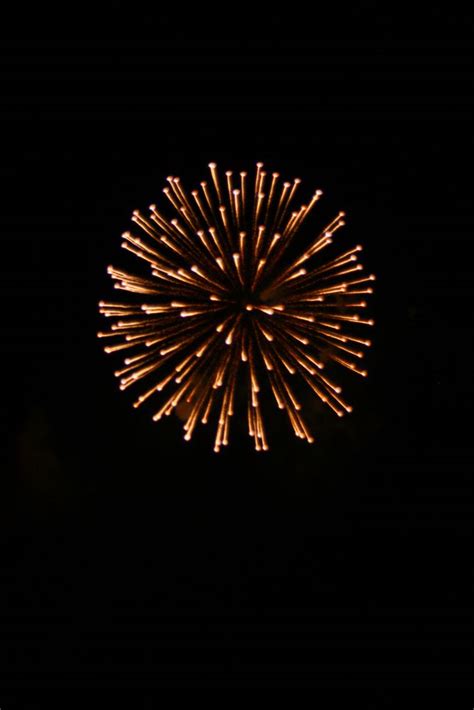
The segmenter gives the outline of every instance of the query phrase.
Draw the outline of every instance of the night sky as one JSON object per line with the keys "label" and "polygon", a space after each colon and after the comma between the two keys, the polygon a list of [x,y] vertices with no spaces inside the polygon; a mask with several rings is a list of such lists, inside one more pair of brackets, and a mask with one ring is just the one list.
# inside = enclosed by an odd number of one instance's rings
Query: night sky
{"label": "night sky", "polygon": [[[2,71],[1,226],[2,307],[2,429],[7,435],[1,474],[0,707],[41,707],[19,703],[22,692],[37,702],[48,689],[119,692],[136,707],[154,707],[159,687],[313,687],[318,693],[364,688],[365,707],[391,707],[397,688],[426,699],[428,691],[453,700],[473,687],[470,671],[472,580],[472,272],[468,254],[472,241],[472,62],[469,52],[470,16],[431,9],[422,20],[377,13],[369,3],[337,25],[337,17],[276,14],[251,23],[244,9],[212,19],[195,10],[184,24],[179,13],[120,15],[118,22],[82,17],[72,35],[67,17],[56,18],[65,31],[45,34],[4,31],[0,56]],[[133,410],[134,391],[120,392],[112,372],[120,360],[104,354],[95,333],[105,327],[96,304],[111,294],[107,264],[136,266],[119,248],[133,209],[163,202],[166,175],[180,175],[188,188],[205,178],[210,160],[223,169],[251,169],[259,159],[288,179],[301,176],[306,195],[323,188],[325,202],[310,224],[324,227],[323,217],[344,209],[349,217],[340,237],[341,250],[362,242],[366,267],[378,276],[369,314],[375,319],[366,380],[332,370],[343,382],[354,413],[341,420],[315,405],[311,423],[318,442],[312,446],[298,440],[276,414],[270,423],[270,453],[257,455],[246,433],[235,433],[226,451],[212,453],[212,431],[199,427],[187,444],[176,416],[153,424],[149,411]]]}

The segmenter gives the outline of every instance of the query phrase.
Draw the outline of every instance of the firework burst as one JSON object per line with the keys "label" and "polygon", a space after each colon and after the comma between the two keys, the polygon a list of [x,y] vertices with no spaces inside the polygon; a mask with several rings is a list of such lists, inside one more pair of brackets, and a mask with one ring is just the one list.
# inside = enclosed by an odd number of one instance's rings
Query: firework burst
{"label": "firework burst", "polygon": [[135,210],[132,217],[137,232],[124,232],[122,247],[146,263],[147,275],[138,275],[110,266],[108,270],[116,289],[133,294],[127,302],[100,302],[100,312],[113,320],[110,331],[97,334],[113,341],[104,348],[107,353],[125,351],[124,366],[116,372],[122,390],[142,382],[147,385],[134,404],[135,408],[165,389],[170,392],[152,418],[156,421],[176,409],[185,414],[185,440],[189,440],[198,422],[206,423],[217,412],[216,451],[228,443],[231,417],[234,413],[237,389],[247,388],[246,414],[249,431],[257,450],[268,450],[260,400],[262,386],[272,395],[278,408],[284,410],[296,436],[313,443],[313,437],[302,415],[296,389],[304,385],[340,417],[352,409],[341,396],[341,389],[326,374],[326,365],[331,361],[365,377],[366,372],[359,364],[365,346],[371,345],[357,330],[374,322],[358,314],[366,306],[365,295],[372,293],[373,275],[364,275],[359,259],[360,245],[325,261],[320,257],[344,223],[342,211],[323,230],[295,252],[295,237],[323,193],[318,189],[307,203],[292,212],[292,205],[300,180],[281,184],[279,173],[267,174],[258,162],[255,176],[227,171],[220,179],[215,163],[210,164],[211,179],[188,195],[178,177],[168,177],[164,193],[175,213],[171,220],[153,204],[147,217]]}

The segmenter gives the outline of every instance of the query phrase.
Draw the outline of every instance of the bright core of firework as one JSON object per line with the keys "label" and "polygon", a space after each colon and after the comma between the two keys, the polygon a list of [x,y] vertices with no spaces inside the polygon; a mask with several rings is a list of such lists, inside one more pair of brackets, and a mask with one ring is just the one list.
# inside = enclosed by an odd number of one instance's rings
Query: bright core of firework
{"label": "bright core of firework", "polygon": [[306,386],[339,416],[352,410],[341,397],[341,389],[325,375],[325,364],[331,361],[365,377],[366,371],[359,367],[363,347],[371,344],[357,330],[374,322],[359,316],[374,277],[365,275],[359,261],[360,245],[326,261],[320,257],[344,223],[342,212],[295,254],[295,236],[323,193],[318,189],[307,204],[294,211],[290,211],[300,180],[280,183],[279,173],[267,174],[259,162],[255,174],[225,172],[225,179],[219,178],[216,163],[210,163],[211,180],[188,194],[178,177],[168,177],[164,192],[176,214],[170,220],[153,204],[147,217],[135,210],[132,217],[137,233],[124,232],[122,247],[147,263],[147,275],[138,275],[113,267],[108,268],[116,289],[134,294],[127,302],[100,302],[100,312],[113,320],[110,331],[97,334],[101,338],[113,338],[105,352],[125,351],[124,366],[116,372],[122,390],[146,380],[146,390],[136,399],[135,408],[166,388],[170,393],[153,417],[154,421],[170,413],[180,404],[186,403],[185,439],[190,440],[197,422],[207,423],[214,411],[218,412],[214,451],[227,444],[237,388],[246,387],[248,430],[257,451],[268,449],[260,398],[262,385],[271,393],[278,407],[285,411],[295,435],[312,443],[313,438],[302,414],[295,387]]}

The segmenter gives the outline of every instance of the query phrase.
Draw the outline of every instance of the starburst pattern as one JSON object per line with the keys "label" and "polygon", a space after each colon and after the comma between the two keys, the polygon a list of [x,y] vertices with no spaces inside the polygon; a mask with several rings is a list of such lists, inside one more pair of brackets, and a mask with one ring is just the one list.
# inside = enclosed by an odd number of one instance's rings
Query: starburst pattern
{"label": "starburst pattern", "polygon": [[200,183],[200,189],[187,194],[179,178],[170,176],[163,191],[176,215],[170,219],[153,204],[148,217],[135,210],[132,219],[140,233],[124,232],[122,247],[146,263],[147,273],[141,276],[113,267],[108,268],[116,289],[134,294],[125,302],[100,302],[100,312],[114,321],[109,331],[97,334],[113,341],[104,348],[107,353],[125,351],[127,356],[121,369],[116,372],[122,390],[143,381],[148,383],[134,404],[135,408],[164,389],[171,390],[154,414],[154,421],[178,408],[185,413],[185,440],[189,440],[198,422],[206,423],[217,412],[217,426],[214,451],[227,444],[238,390],[247,389],[246,413],[248,429],[258,451],[269,449],[262,415],[262,388],[287,415],[296,436],[313,443],[313,437],[302,415],[297,390],[305,385],[340,417],[352,409],[341,397],[341,389],[326,374],[326,367],[331,361],[365,377],[366,371],[357,364],[370,342],[359,334],[359,327],[374,324],[358,312],[366,306],[365,295],[372,293],[373,275],[365,275],[359,262],[360,244],[324,262],[320,257],[344,223],[342,211],[322,231],[295,250],[298,240],[303,243],[301,227],[323,193],[319,190],[296,211],[290,211],[300,180],[280,183],[279,173],[267,174],[258,162],[255,176],[227,171],[224,180],[219,177],[216,163],[210,163],[211,181]]}

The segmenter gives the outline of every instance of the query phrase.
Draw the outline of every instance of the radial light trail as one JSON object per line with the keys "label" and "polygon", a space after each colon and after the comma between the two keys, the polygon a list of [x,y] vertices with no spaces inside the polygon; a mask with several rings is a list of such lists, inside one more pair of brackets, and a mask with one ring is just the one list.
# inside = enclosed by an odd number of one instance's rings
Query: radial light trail
{"label": "radial light trail", "polygon": [[115,372],[122,390],[137,384],[144,387],[134,404],[135,408],[164,391],[153,420],[169,415],[181,402],[186,408],[185,439],[189,441],[197,424],[216,416],[215,452],[228,443],[237,390],[247,388],[246,419],[257,451],[269,449],[262,414],[262,387],[285,413],[296,436],[313,443],[313,437],[303,416],[296,389],[305,386],[340,417],[352,409],[341,396],[341,389],[324,372],[330,360],[364,377],[367,373],[359,363],[369,342],[359,331],[374,321],[361,316],[375,276],[365,274],[359,261],[360,245],[323,261],[323,254],[345,222],[341,211],[323,230],[303,243],[301,228],[323,193],[318,189],[307,203],[297,209],[291,208],[300,180],[282,183],[278,173],[267,174],[259,162],[254,176],[228,171],[220,177],[215,163],[209,163],[211,177],[188,195],[178,177],[170,176],[163,191],[175,216],[170,218],[153,203],[146,217],[136,210],[131,218],[137,228],[123,233],[122,247],[143,262],[147,273],[140,275],[109,266],[115,289],[133,294],[125,301],[100,301],[100,313],[113,320],[110,330],[97,335],[110,340],[105,349],[106,353],[123,352],[126,356],[122,367]]}

